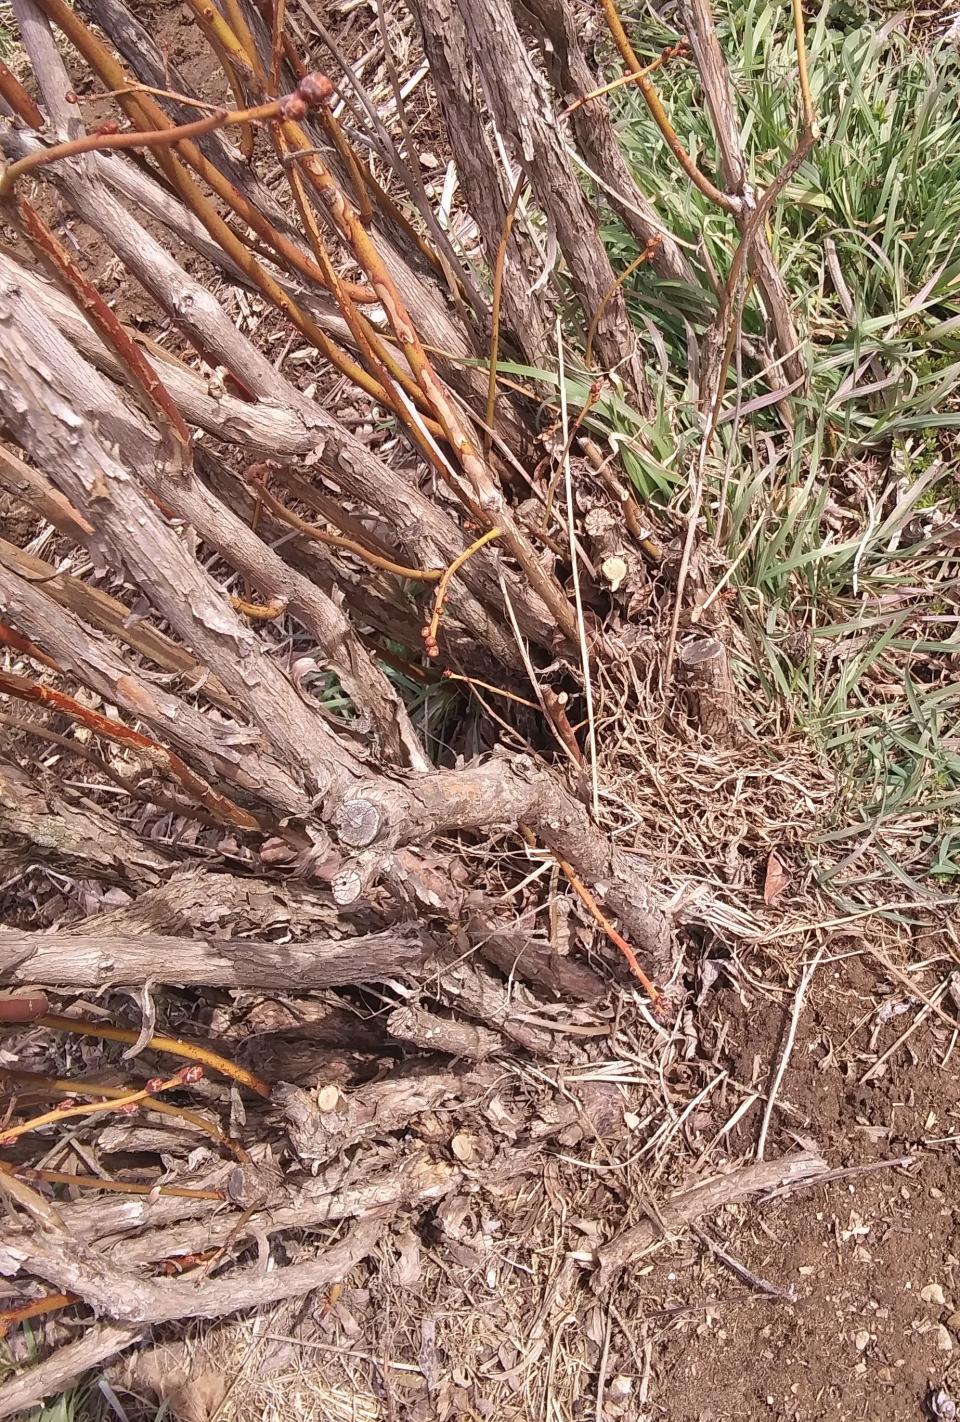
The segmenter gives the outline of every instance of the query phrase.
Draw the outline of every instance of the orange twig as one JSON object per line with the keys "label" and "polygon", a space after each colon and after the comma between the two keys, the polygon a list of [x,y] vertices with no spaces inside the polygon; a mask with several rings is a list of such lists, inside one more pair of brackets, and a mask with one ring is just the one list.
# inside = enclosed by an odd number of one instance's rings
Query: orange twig
{"label": "orange twig", "polygon": [[260,820],[217,791],[188,767],[176,753],[153,739],[119,722],[113,721],[84,706],[74,698],[53,688],[15,674],[0,671],[0,691],[22,700],[52,707],[110,740],[138,749],[154,764],[167,770],[221,823],[249,831],[263,828]]}
{"label": "orange twig", "polygon": [[338,120],[330,108],[324,108],[321,112],[321,120],[327,133],[334,145],[349,175],[354,200],[361,220],[365,226],[369,226],[373,216],[372,204],[368,193],[362,164],[345,134]]}
{"label": "orange twig", "polygon": [[[119,1097],[73,1105],[62,1105],[4,1131],[0,1138],[0,1146],[8,1146],[21,1136],[47,1125],[78,1116],[98,1114],[115,1110],[123,1111],[163,1092],[192,1084],[203,1078],[203,1068],[197,1064],[182,1068],[169,1079],[151,1079],[141,1090],[127,1093]],[[44,1025],[51,1019],[42,1017],[39,1024]]]}
{"label": "orange twig", "polygon": [[67,1185],[81,1189],[110,1191],[122,1193],[151,1195],[155,1194],[180,1198],[203,1199],[220,1202],[227,1197],[223,1190],[209,1190],[158,1184],[154,1185],[105,1179],[95,1176],[74,1175],[67,1172],[16,1166],[15,1173],[25,1180]]}
{"label": "orange twig", "polygon": [[430,622],[421,630],[427,655],[431,658],[439,657],[438,634],[443,605],[452,579],[460,568],[480,549],[501,535],[499,527],[488,530],[458,556],[443,572],[438,583],[433,612]]}
{"label": "orange twig", "polygon": [[281,596],[277,596],[265,604],[254,603],[246,601],[238,596],[231,595],[229,599],[231,607],[236,611],[253,620],[270,621],[283,615],[288,605],[288,598]]}
{"label": "orange twig", "polygon": [[643,249],[605,291],[589,323],[586,339],[585,352],[585,362],[588,367],[592,367],[592,350],[594,337],[601,318],[611,298],[635,270],[653,259],[662,242],[661,234],[654,234],[646,243]]}
{"label": "orange twig", "polygon": [[44,127],[45,120],[39,109],[17,78],[4,62],[0,59],[0,95],[14,112],[33,129],[39,130]]}
{"label": "orange twig", "polygon": [[80,1296],[67,1293],[52,1293],[26,1304],[0,1311],[0,1339],[5,1338],[12,1329],[19,1324],[32,1318],[64,1308],[81,1301]]}
{"label": "orange twig", "polygon": [[201,118],[186,124],[145,131],[118,132],[109,130],[90,133],[29,154],[9,165],[0,179],[0,197],[8,197],[19,179],[32,170],[51,162],[93,151],[108,151],[118,149],[156,148],[185,141],[230,124],[236,124],[278,117],[285,100],[276,100],[259,108],[235,111],[220,108]]}
{"label": "orange twig", "polygon": [[[128,1087],[106,1085],[98,1083],[78,1083],[69,1078],[57,1078],[10,1068],[0,1068],[0,1075],[25,1086],[36,1092],[45,1092],[59,1097],[65,1095],[97,1095],[115,1099],[127,1093]],[[221,1131],[219,1127],[202,1116],[184,1107],[157,1098],[151,1101],[148,1109],[153,1113],[178,1118],[205,1134],[217,1143],[223,1146],[241,1162],[249,1159],[243,1147]]]}
{"label": "orange twig", "polygon": [[[257,503],[263,502],[281,520],[305,536],[318,542],[350,552],[369,564],[400,577],[421,582],[439,581],[443,575],[443,569],[418,569],[399,564],[368,549],[355,540],[317,528],[286,507],[283,502],[267,489],[263,480],[259,479],[257,483]],[[249,476],[249,471],[262,466],[252,465],[244,472]]]}
{"label": "orange twig", "polygon": [[657,58],[639,71],[627,73],[583,95],[562,111],[560,118],[567,118],[590,101],[602,97],[621,88],[632,84],[656,71],[673,58],[683,55],[690,44],[684,35],[675,45],[665,48]]}
{"label": "orange twig", "polygon": [[34,643],[14,630],[5,623],[0,622],[0,643],[10,647],[16,651],[53,670],[59,670],[57,664]]}
{"label": "orange twig", "polygon": [[655,1007],[660,1001],[661,993],[644,972],[640,966],[633,949],[606,917],[591,893],[579,878],[571,865],[562,859],[558,861],[562,870],[576,893],[609,939],[618,949],[625,959],[632,975],[638,980]]}
{"label": "orange twig", "polygon": [[[187,1042],[180,1038],[156,1035],[150,1037],[145,1045],[151,1049],[194,1060],[246,1086],[264,1098],[270,1098],[271,1087],[252,1072],[203,1046]],[[86,1020],[54,1015],[46,1015],[38,1020],[38,1024],[49,1029],[133,1044],[139,1040],[139,1032]]]}
{"label": "orange twig", "polygon": [[627,67],[635,77],[648,108],[664,139],[683,170],[698,189],[713,202],[727,212],[738,213],[742,210],[740,200],[719,190],[702,172],[683,146],[668,116],[657,91],[635,53],[618,14],[614,0],[601,0],[601,5],[613,39]]}
{"label": "orange twig", "polygon": [[[583,883],[569,862],[555,855],[555,859],[574,891],[612,943],[616,946],[623,956],[631,973],[642,986],[654,1007],[660,1002],[661,993],[641,968],[633,949],[606,917],[592,894]],[[536,838],[528,825],[520,824],[520,831],[526,842],[532,847],[536,844]]]}

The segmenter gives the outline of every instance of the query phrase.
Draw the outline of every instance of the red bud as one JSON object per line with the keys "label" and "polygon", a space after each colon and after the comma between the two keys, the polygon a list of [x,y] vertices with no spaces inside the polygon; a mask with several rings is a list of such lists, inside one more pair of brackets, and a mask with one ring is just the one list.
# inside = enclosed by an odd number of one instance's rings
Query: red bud
{"label": "red bud", "polygon": [[304,76],[299,82],[296,91],[309,107],[319,107],[329,102],[335,91],[335,87],[330,79],[323,73],[315,72]]}

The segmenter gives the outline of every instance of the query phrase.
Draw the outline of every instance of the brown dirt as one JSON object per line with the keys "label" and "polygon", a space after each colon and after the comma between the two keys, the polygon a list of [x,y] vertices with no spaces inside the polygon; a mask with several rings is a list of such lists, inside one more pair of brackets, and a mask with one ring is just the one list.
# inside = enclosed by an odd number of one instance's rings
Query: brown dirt
{"label": "brown dirt", "polygon": [[[627,1267],[611,1291],[595,1292],[589,1253],[675,1189],[738,1166],[754,1148],[764,1104],[760,1098],[714,1151],[709,1148],[749,1089],[766,1092],[794,1001],[788,992],[779,1003],[727,984],[710,995],[688,1030],[700,1039],[688,1062],[673,1057],[664,1074],[668,1096],[678,1116],[709,1083],[726,1074],[662,1155],[631,1163],[663,1119],[637,1122],[658,1095],[630,1081],[627,1061],[604,1083],[604,1069],[506,1068],[496,1090],[514,1117],[525,1111],[528,1130],[549,1139],[547,1168],[494,1185],[479,1161],[473,1188],[422,1219],[399,1225],[374,1262],[335,1299],[304,1300],[270,1314],[214,1327],[190,1346],[192,1374],[211,1369],[236,1382],[223,1415],[244,1422],[257,1418],[479,1419],[638,1422],[728,1422],[768,1418],[824,1422],[920,1418],[931,1387],[958,1390],[960,1259],[954,1186],[956,1097],[949,1071],[950,1029],[924,1020],[871,1084],[857,1083],[917,1017],[917,1002],[877,1026],[877,1014],[910,1001],[856,956],[821,967],[807,1001],[766,1149],[771,1159],[813,1139],[832,1167],[854,1169],[912,1155],[915,1162],[723,1211],[702,1221],[704,1234],[758,1279],[796,1298],[770,1297],[719,1260],[696,1231],[659,1243]],[[442,1151],[467,1136],[483,1160],[495,1144],[483,1108],[417,1126]]]}
{"label": "brown dirt", "polygon": [[[960,1265],[955,1193],[956,1141],[935,1147],[926,1143],[955,1133],[956,1086],[942,1063],[950,1033],[923,1027],[892,1057],[886,1074],[862,1087],[857,1084],[876,1056],[894,1042],[917,1011],[893,1018],[878,1034],[875,1052],[866,1051],[870,1022],[853,1038],[853,1027],[877,992],[873,975],[854,958],[823,978],[811,997],[780,1098],[797,1111],[797,1133],[812,1133],[831,1164],[854,1166],[914,1153],[918,1164],[811,1190],[772,1208],[748,1209],[728,1237],[735,1256],[765,1279],[797,1290],[795,1306],[758,1299],[733,1304],[737,1286],[688,1245],[663,1258],[661,1269],[672,1269],[677,1282],[660,1304],[690,1311],[664,1324],[657,1359],[656,1415],[678,1422],[714,1422],[737,1417],[799,1418],[826,1422],[920,1417],[928,1388],[955,1379],[960,1315]],[[741,1080],[750,1081],[759,1065],[761,1081],[781,1048],[781,1013],[747,1013],[735,1003],[728,1018],[731,1039],[724,1060]],[[745,1150],[758,1126],[759,1107],[744,1120],[740,1137]]]}

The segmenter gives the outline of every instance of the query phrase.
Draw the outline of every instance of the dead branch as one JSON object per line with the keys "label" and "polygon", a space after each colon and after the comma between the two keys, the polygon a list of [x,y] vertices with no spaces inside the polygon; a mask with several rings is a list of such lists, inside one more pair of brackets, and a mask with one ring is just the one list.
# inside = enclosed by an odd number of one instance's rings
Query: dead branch
{"label": "dead branch", "polygon": [[[125,462],[136,429],[140,448],[135,466],[165,504],[172,504],[213,546],[223,548],[268,597],[280,593],[309,625],[344,681],[384,733],[384,746],[404,745],[419,767],[427,765],[401,701],[359,642],[345,614],[318,589],[288,568],[257,536],[208,494],[191,474],[166,471],[146,427],[121,405],[112,389],[63,343],[23,294],[23,275],[0,261],[0,286],[9,298],[6,351],[0,370],[9,372],[10,386],[0,397],[8,405],[14,399],[17,333],[29,344],[35,375],[23,365],[19,382],[31,390],[30,400],[10,423],[19,440],[91,522],[95,521],[115,567],[125,567],[185,644],[212,668],[290,765],[304,764],[305,745],[326,745],[328,757],[340,759],[324,720],[310,709],[262,650],[257,637],[230,612],[223,596],[132,483]],[[56,369],[76,408],[86,410],[92,425],[116,431],[123,455],[111,458],[89,428],[64,457],[71,407],[40,375]],[[123,488],[126,497],[109,496],[105,490]],[[97,501],[96,519],[91,518],[90,499]],[[148,464],[157,472],[151,481]]]}
{"label": "dead branch", "polygon": [[[718,146],[727,190],[743,198],[747,191],[747,174],[727,70],[717,35],[710,0],[685,0],[681,7],[695,60],[700,74]],[[749,268],[754,275],[773,331],[784,383],[805,380],[806,368],[799,335],[791,311],[791,298],[775,261],[764,229],[753,227],[750,235]],[[737,226],[743,240],[752,215],[749,205],[744,204],[736,215]]]}
{"label": "dead branch", "polygon": [[668,1231],[679,1233],[705,1216],[717,1210],[778,1188],[812,1182],[829,1171],[825,1160],[816,1150],[804,1149],[782,1159],[744,1166],[671,1195],[657,1203],[655,1215],[614,1237],[596,1252],[597,1277],[600,1287],[606,1286],[620,1269],[628,1266]]}
{"label": "dead branch", "polygon": [[[693,283],[693,274],[681,250],[636,182],[622,152],[605,99],[594,99],[576,109],[573,119],[573,126],[578,145],[588,164],[606,184],[606,197],[641,247],[659,237],[650,264],[666,279]],[[542,29],[541,47],[544,61],[558,95],[575,102],[596,89],[596,77],[592,74],[580,44],[571,9],[559,0],[519,0],[520,5],[534,16]]]}
{"label": "dead branch", "polygon": [[523,933],[522,929],[508,927],[486,917],[481,910],[470,917],[467,931],[472,943],[481,955],[499,969],[508,979],[518,977],[545,995],[594,1002],[603,997],[607,990],[607,984],[584,964],[571,957],[558,954],[547,941]]}
{"label": "dead branch", "polygon": [[142,933],[165,934],[219,934],[228,924],[233,934],[279,930],[300,935],[319,930],[331,934],[338,928],[338,913],[329,898],[296,881],[269,880],[187,867],[180,868],[163,883],[139,893],[135,900],[125,907],[87,917],[69,928],[69,934],[83,936],[103,933],[117,937]]}
{"label": "dead branch", "polygon": [[360,1142],[384,1137],[406,1126],[416,1117],[468,1092],[486,1089],[493,1079],[479,1068],[464,1077],[451,1072],[401,1071],[382,1081],[376,1081],[347,1092],[332,1088],[329,1103],[298,1087],[281,1083],[274,1090],[272,1100],[283,1113],[292,1145],[303,1161],[324,1164],[341,1157],[344,1151]]}
{"label": "dead branch", "polygon": [[[489,267],[493,269],[507,214],[508,198],[501,180],[501,166],[490,145],[480,109],[477,80],[470,58],[466,31],[455,4],[448,0],[413,0],[411,8],[416,18],[457,165],[457,171],[467,202],[480,230]],[[542,289],[531,290],[538,274],[534,268],[535,254],[514,225],[510,234],[504,268],[502,298],[507,327],[528,363],[535,365],[551,362],[552,320]]]}
{"label": "dead branch", "polygon": [[730,668],[726,647],[715,637],[691,637],[680,647],[678,660],[679,670],[690,715],[703,734],[720,743],[730,742],[737,730],[736,701],[736,688]]}
{"label": "dead branch", "polygon": [[15,986],[34,984],[90,989],[120,984],[137,985],[149,982],[220,987],[311,990],[374,981],[414,973],[422,963],[426,947],[422,930],[399,928],[358,938],[309,939],[295,944],[281,944],[245,939],[193,939],[149,933],[119,936],[96,927],[96,920],[79,926],[80,932],[18,933],[0,931],[0,984]]}
{"label": "dead branch", "polygon": [[[177,868],[177,860],[155,845],[139,839],[90,802],[71,805],[54,791],[40,788],[20,767],[0,758],[0,838],[3,842],[0,864],[48,856],[91,877],[143,887],[153,887]],[[22,848],[17,847],[17,840],[25,842]]]}
{"label": "dead branch", "polygon": [[85,1373],[108,1360],[140,1340],[146,1331],[143,1327],[103,1322],[89,1328],[74,1342],[57,1350],[41,1362],[9,1377],[0,1386],[0,1418],[20,1416],[49,1396],[65,1391]]}
{"label": "dead branch", "polygon": [[[599,235],[596,215],[586,200],[543,91],[545,83],[533,68],[508,0],[488,0],[483,6],[459,0],[460,12],[483,73],[484,89],[497,127],[509,141],[541,205],[553,224],[587,322],[617,278]],[[606,367],[619,367],[626,382],[642,400],[647,387],[635,347],[634,335],[622,293],[614,292],[597,330],[597,348]]]}
{"label": "dead branch", "polygon": [[208,779],[229,781],[273,808],[278,815],[308,812],[309,798],[287,770],[269,755],[256,733],[232,721],[218,724],[178,697],[135,674],[104,638],[93,636],[79,618],[58,607],[37,588],[0,565],[0,612],[26,634],[41,645],[61,667],[133,717],[149,725],[159,739],[176,746],[187,760],[200,763]]}
{"label": "dead branch", "polygon": [[[184,648],[143,620],[131,621],[129,608],[102,590],[68,573],[58,573],[53,565],[0,538],[0,559],[8,568],[21,576],[42,582],[45,596],[149,659],[162,669],[180,674],[184,685],[202,687],[204,698],[235,717],[240,709],[213,676]],[[3,454],[0,450],[0,486],[4,485],[3,474]],[[39,503],[31,499],[30,506],[42,513]],[[31,478],[42,479],[38,472],[30,470]]]}
{"label": "dead branch", "polygon": [[[408,560],[425,567],[446,566],[462,548],[462,537],[448,514],[423,495],[414,480],[385,465],[319,407],[288,385],[281,404],[244,402],[223,392],[214,395],[200,377],[179,363],[163,363],[162,376],[188,421],[260,457],[320,460],[340,486],[382,514]],[[163,500],[171,497],[212,544],[251,577],[277,590],[286,586],[290,611],[311,611],[310,629],[322,635],[348,687],[356,681],[356,668],[342,656],[346,643],[338,620],[330,624],[330,602],[317,590],[294,584],[282,561],[224,507],[210,504],[202,489],[179,480],[171,483],[158,463],[145,430],[133,424],[129,412],[120,417],[116,397],[105,400],[114,427],[121,418],[125,445],[151,490]],[[486,559],[471,564],[451,594],[452,606],[465,625],[505,665],[521,665],[513,641],[477,600],[502,601],[496,570]],[[19,266],[15,277],[32,299],[81,352],[114,377],[122,378],[121,367],[71,303]],[[508,590],[522,630],[543,646],[552,645],[554,627],[538,599],[519,578],[507,572]],[[243,340],[218,306],[219,314],[238,346]],[[251,370],[244,349],[239,378]],[[192,312],[209,306],[207,294],[202,304],[189,303]],[[214,349],[232,338],[223,330]]]}
{"label": "dead branch", "polygon": [[11,1264],[49,1281],[56,1277],[73,1282],[63,1288],[80,1296],[104,1316],[140,1326],[200,1317],[216,1318],[311,1292],[339,1281],[368,1254],[390,1221],[384,1217],[361,1220],[339,1241],[308,1262],[280,1267],[264,1275],[258,1265],[204,1282],[150,1279],[110,1266],[101,1253],[73,1238],[37,1233],[21,1244],[5,1246],[4,1253]]}
{"label": "dead branch", "polygon": [[504,1040],[498,1033],[488,1028],[448,1017],[441,1017],[412,1002],[395,1009],[387,1018],[387,1030],[391,1037],[414,1044],[428,1051],[439,1051],[456,1058],[481,1061],[504,1049]]}
{"label": "dead branch", "polygon": [[569,862],[588,884],[603,886],[605,907],[619,918],[638,952],[647,955],[653,976],[667,979],[671,971],[670,929],[641,861],[612,845],[592,822],[587,809],[566,790],[560,781],[527,757],[498,755],[485,764],[403,781],[369,780],[354,785],[335,810],[334,824],[341,843],[359,849],[375,845],[382,849],[456,830],[527,825],[559,857]]}

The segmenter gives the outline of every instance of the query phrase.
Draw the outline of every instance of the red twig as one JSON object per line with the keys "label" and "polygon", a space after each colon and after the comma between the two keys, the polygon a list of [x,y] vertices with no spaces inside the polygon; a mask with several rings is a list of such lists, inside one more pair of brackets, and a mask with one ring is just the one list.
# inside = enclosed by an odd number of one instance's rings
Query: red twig
{"label": "red twig", "polygon": [[136,748],[155,764],[167,770],[221,823],[249,831],[263,829],[260,820],[217,791],[188,767],[176,753],[149,737],[119,722],[113,721],[86,707],[71,696],[13,673],[0,672],[0,690],[18,699],[52,707],[99,734],[115,742]]}
{"label": "red twig", "polygon": [[[64,1104],[5,1130],[0,1137],[0,1146],[7,1147],[21,1136],[56,1122],[78,1116],[100,1114],[105,1112],[126,1110],[165,1091],[196,1083],[203,1077],[203,1068],[197,1064],[182,1068],[170,1078],[164,1079],[157,1078],[149,1080],[141,1090],[98,1101],[75,1104]],[[44,1026],[50,1019],[39,1019]]]}

